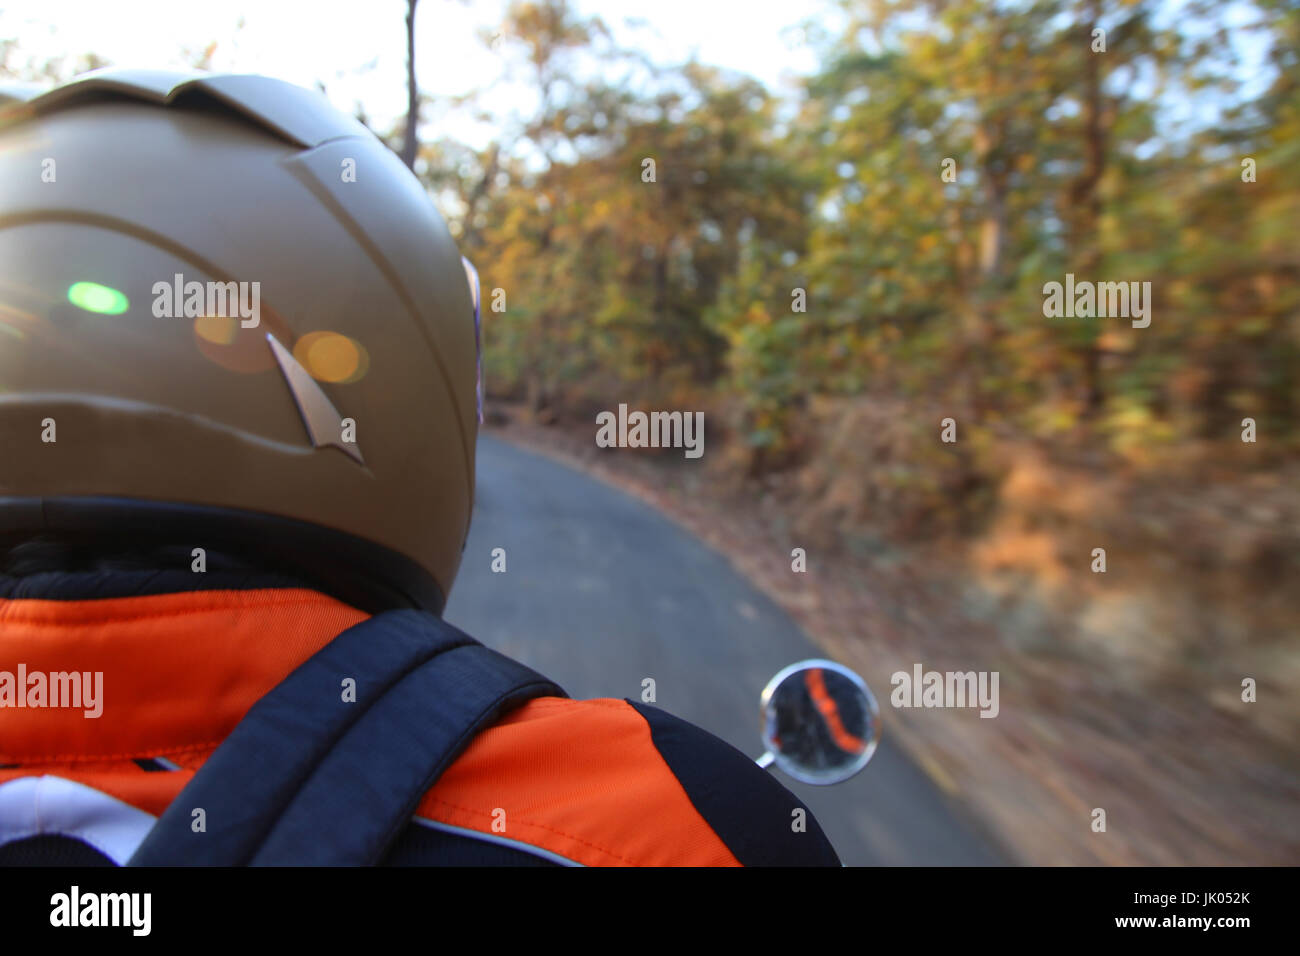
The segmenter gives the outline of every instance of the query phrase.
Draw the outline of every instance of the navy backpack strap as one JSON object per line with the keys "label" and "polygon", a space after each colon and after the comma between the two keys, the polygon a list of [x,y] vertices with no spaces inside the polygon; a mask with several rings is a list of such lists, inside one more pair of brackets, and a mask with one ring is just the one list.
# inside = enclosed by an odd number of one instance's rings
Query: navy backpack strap
{"label": "navy backpack strap", "polygon": [[251,861],[253,865],[363,865],[378,863],[400,831],[408,825],[421,798],[476,734],[506,711],[534,697],[563,695],[559,688],[529,669],[477,643],[447,651],[406,675],[345,733],[304,784]]}
{"label": "navy backpack strap", "polygon": [[[258,702],[166,810],[128,863],[132,865],[361,864],[378,862],[410,817],[422,796],[477,732],[507,710],[539,695],[565,696],[563,691],[531,670],[488,649],[436,617],[423,612],[397,611],[381,614],[344,631]],[[346,679],[355,681],[355,697],[344,693]],[[204,827],[196,826],[201,809]]]}

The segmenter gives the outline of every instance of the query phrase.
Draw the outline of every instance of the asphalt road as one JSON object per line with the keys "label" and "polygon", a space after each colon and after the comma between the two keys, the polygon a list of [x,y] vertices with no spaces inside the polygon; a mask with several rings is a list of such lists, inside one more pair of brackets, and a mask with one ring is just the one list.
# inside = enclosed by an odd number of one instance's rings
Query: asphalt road
{"label": "asphalt road", "polygon": [[[549,676],[575,698],[606,697],[641,699],[643,678],[655,679],[656,705],[706,729],[754,757],[760,754],[758,696],[770,677],[789,662],[823,655],[778,607],[733,570],[724,558],[645,504],[607,485],[547,459],[485,436],[478,444],[478,487],[471,535],[446,614],[447,619],[487,644]],[[987,842],[948,805],[940,791],[892,744],[887,731],[869,767],[849,782],[829,787],[806,786],[781,775],[781,781],[805,801],[847,865],[988,865],[1002,862]],[[491,572],[493,548],[506,549],[506,573]],[[873,688],[885,707],[888,688]]]}

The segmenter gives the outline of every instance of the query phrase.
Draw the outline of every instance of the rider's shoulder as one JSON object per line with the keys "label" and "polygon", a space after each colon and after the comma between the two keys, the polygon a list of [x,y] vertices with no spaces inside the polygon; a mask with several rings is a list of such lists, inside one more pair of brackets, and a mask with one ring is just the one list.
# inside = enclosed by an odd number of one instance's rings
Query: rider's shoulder
{"label": "rider's shoulder", "polygon": [[794,795],[742,753],[703,729],[651,705],[625,700],[540,697],[513,710],[477,736],[426,796],[420,813],[460,827],[487,831],[504,816],[510,835],[574,861],[594,864],[703,865],[733,864],[834,865],[839,862],[812,815]]}
{"label": "rider's shoulder", "polygon": [[692,802],[741,862],[747,865],[839,865],[838,857],[809,809],[770,772],[757,766],[753,759],[710,732],[650,704],[627,701],[648,724],[653,744],[684,788]]}

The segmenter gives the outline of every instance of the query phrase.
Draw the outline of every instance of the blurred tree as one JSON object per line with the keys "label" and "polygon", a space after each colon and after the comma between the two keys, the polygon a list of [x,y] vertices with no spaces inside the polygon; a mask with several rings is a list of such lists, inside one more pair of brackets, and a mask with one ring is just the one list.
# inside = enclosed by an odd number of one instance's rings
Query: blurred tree
{"label": "blurred tree", "polygon": [[414,166],[419,144],[418,136],[419,116],[419,93],[415,69],[415,17],[418,0],[407,0],[406,26],[407,46],[407,110],[400,157],[408,168],[414,170]]}
{"label": "blurred tree", "polygon": [[[1280,426],[1297,410],[1296,256],[1287,238],[1296,219],[1297,187],[1278,171],[1294,164],[1297,146],[1296,3],[1261,0],[1253,27],[1269,51],[1275,82],[1253,101],[1241,97],[1220,8],[1191,0],[1178,23],[1157,25],[1158,5],[1144,0],[1026,0],[1014,3],[844,0],[847,29],[825,40],[822,69],[809,80],[795,114],[755,82],[695,63],[661,68],[616,47],[602,22],[582,17],[568,0],[516,0],[495,36],[535,93],[536,107],[482,152],[440,140],[428,145],[428,180],[457,209],[454,226],[490,288],[503,290],[507,311],[488,315],[487,355],[494,387],[526,398],[536,410],[561,402],[600,402],[629,389],[643,402],[688,394],[732,408],[756,471],[791,463],[797,419],[811,397],[876,394],[944,406],[983,428],[1005,424],[1063,447],[1141,457],[1186,437],[1224,435],[1227,424],[1254,409]],[[1049,319],[1043,315],[1043,285],[1068,273],[1087,281],[1151,281],[1154,298],[1152,326],[1135,330],[1123,318]],[[1179,128],[1169,119],[1170,103],[1222,110],[1219,122]],[[1253,183],[1242,182],[1240,162],[1249,155],[1260,172]]]}

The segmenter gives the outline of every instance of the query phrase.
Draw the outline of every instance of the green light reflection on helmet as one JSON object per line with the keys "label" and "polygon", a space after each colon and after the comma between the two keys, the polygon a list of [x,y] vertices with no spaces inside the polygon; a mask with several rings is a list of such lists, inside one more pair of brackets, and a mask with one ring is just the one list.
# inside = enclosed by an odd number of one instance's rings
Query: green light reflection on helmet
{"label": "green light reflection on helmet", "polygon": [[76,282],[69,287],[67,294],[69,302],[85,310],[97,313],[115,315],[125,312],[130,305],[126,295],[116,289],[92,282]]}

